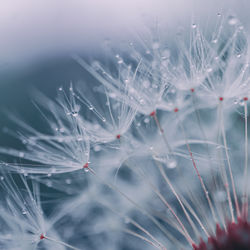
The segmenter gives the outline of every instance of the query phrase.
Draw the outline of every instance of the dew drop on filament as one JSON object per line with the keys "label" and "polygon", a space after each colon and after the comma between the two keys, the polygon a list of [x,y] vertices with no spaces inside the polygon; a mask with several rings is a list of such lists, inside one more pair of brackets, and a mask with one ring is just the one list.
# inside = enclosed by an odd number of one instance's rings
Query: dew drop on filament
{"label": "dew drop on filament", "polygon": [[87,172],[85,173],[89,172],[89,170],[86,166],[86,168],[84,168],[84,172]]}
{"label": "dew drop on filament", "polygon": [[73,117],[77,117],[78,116],[78,112],[74,111],[71,113]]}
{"label": "dew drop on filament", "polygon": [[166,161],[166,166],[171,169],[173,169],[177,167],[177,162],[175,158],[173,157],[169,157]]}
{"label": "dew drop on filament", "polygon": [[230,16],[229,15],[228,20],[229,25],[233,25],[232,26],[237,24],[238,21],[236,17],[232,16]]}
{"label": "dew drop on filament", "polygon": [[22,214],[25,215],[27,214],[27,211],[24,207],[22,210]]}

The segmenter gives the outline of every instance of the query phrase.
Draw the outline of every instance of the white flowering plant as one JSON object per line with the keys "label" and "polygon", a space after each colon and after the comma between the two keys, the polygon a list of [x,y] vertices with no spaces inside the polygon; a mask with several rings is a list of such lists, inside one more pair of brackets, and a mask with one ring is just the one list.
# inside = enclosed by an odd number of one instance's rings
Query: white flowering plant
{"label": "white flowering plant", "polygon": [[0,249],[9,249],[158,249],[231,250],[250,249],[250,225],[248,211],[249,188],[248,153],[248,101],[250,93],[249,48],[249,36],[237,17],[217,14],[218,23],[213,31],[206,32],[194,22],[186,33],[178,34],[175,45],[168,46],[168,42],[152,33],[149,38],[141,39],[139,45],[130,43],[126,52],[114,55],[115,61],[108,66],[100,61],[89,63],[78,55],[73,55],[73,59],[89,74],[95,78],[95,82],[70,83],[68,87],[59,87],[57,97],[49,98],[37,91],[33,91],[34,105],[48,127],[39,129],[14,115],[8,115],[18,126],[18,133],[10,133],[22,142],[24,149],[1,147],[1,187],[5,191],[0,203],[1,221]]}

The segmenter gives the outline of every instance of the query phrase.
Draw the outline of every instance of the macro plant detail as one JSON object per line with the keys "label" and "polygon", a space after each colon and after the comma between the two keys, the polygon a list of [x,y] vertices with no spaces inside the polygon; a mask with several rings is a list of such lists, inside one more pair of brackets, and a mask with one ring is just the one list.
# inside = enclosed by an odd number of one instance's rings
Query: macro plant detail
{"label": "macro plant detail", "polygon": [[[21,142],[24,149],[1,147],[1,186],[6,194],[0,205],[1,234],[0,239],[0,249],[144,249],[245,250],[250,249],[249,195],[248,144],[248,108],[250,91],[249,50],[249,37],[239,20],[233,16],[224,16],[218,12],[215,27],[206,30],[194,22],[186,31],[178,33],[174,45],[152,31],[138,42],[129,43],[125,51],[114,53],[114,60],[108,63],[98,61],[88,62],[78,55],[73,55],[72,60],[93,78],[92,82],[73,82],[59,88],[57,97],[51,99],[38,91],[32,92],[34,106],[43,121],[42,126],[38,128],[7,112],[8,117],[19,126],[18,133],[5,129],[8,134]],[[109,49],[111,57],[116,49]]]}

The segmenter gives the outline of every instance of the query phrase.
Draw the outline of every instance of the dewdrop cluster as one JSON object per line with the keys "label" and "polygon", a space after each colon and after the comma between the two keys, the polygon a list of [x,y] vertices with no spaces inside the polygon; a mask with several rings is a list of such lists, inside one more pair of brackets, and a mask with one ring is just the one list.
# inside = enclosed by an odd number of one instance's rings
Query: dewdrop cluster
{"label": "dewdrop cluster", "polygon": [[108,64],[101,61],[88,62],[78,55],[73,56],[75,63],[93,78],[91,82],[73,82],[58,89],[57,97],[49,98],[37,91],[32,93],[34,105],[42,121],[40,129],[12,114],[8,117],[18,125],[18,132],[4,130],[22,142],[24,150],[0,147],[2,161],[0,183],[4,192],[0,205],[0,249],[7,249],[132,249],[193,249],[197,250],[250,249],[250,226],[248,212],[249,187],[248,160],[248,106],[250,91],[249,50],[248,33],[236,17],[217,14],[216,22],[212,28],[205,29],[194,22],[188,29],[179,32],[173,42],[166,41],[157,33],[151,32],[136,43],[129,43],[126,49],[117,53],[109,52],[113,59]]}

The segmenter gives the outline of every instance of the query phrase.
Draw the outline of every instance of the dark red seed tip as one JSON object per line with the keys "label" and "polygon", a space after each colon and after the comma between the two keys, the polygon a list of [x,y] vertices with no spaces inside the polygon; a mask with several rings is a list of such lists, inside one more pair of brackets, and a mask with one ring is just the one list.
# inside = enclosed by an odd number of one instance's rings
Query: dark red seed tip
{"label": "dark red seed tip", "polygon": [[155,116],[156,115],[156,111],[152,111],[150,114],[150,116]]}
{"label": "dark red seed tip", "polygon": [[191,88],[190,91],[193,92],[196,90],[193,88]]}
{"label": "dark red seed tip", "polygon": [[244,97],[243,99],[244,101],[248,101],[248,97]]}
{"label": "dark red seed tip", "polygon": [[86,163],[83,167],[84,169],[88,168],[88,165],[90,164]]}
{"label": "dark red seed tip", "polygon": [[121,135],[119,134],[115,136],[117,137],[115,138],[120,139],[121,137]]}
{"label": "dark red seed tip", "polygon": [[178,107],[177,109],[176,107],[174,110],[175,113],[179,111]]}
{"label": "dark red seed tip", "polygon": [[40,236],[40,240],[43,240],[45,238],[44,234],[41,234]]}
{"label": "dark red seed tip", "polygon": [[250,243],[250,223],[245,219],[241,217],[237,219],[239,220],[235,223],[231,222],[227,224],[226,228],[221,228],[217,223],[216,228],[216,234],[212,235],[208,238],[207,242],[205,242],[201,239],[199,244],[193,244],[193,246],[192,246],[194,250],[209,250],[207,249],[219,250],[238,249],[236,250],[243,249],[249,249]]}
{"label": "dark red seed tip", "polygon": [[222,101],[225,99],[223,97],[219,97],[219,100]]}

